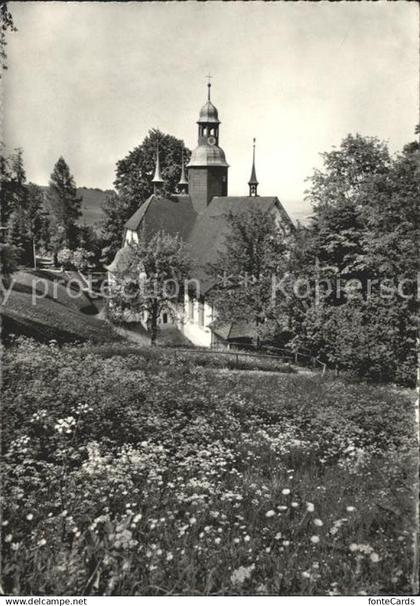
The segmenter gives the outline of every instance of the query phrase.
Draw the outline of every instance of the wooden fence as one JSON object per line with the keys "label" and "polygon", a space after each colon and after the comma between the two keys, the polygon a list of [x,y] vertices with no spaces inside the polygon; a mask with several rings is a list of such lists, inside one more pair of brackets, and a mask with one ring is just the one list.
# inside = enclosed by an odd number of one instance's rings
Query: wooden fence
{"label": "wooden fence", "polygon": [[312,368],[312,369],[321,371],[322,376],[326,371],[326,364],[311,355],[298,352],[292,352],[276,347],[272,347],[262,346],[260,351],[245,349],[243,344],[235,343],[229,343],[229,348],[213,346],[210,348],[204,348],[196,347],[192,348],[184,347],[175,347],[176,351],[180,351],[184,353],[212,355],[224,355],[229,356],[234,359],[236,365],[239,366],[240,358],[253,358],[257,360],[276,360],[282,363],[299,365]]}

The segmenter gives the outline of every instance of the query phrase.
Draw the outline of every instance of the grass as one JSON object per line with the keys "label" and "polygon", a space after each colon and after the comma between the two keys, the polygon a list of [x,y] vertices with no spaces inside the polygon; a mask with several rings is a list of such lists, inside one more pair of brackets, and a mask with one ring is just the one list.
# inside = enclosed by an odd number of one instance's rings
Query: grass
{"label": "grass", "polygon": [[96,310],[94,304],[85,294],[66,288],[64,277],[54,272],[29,270],[18,272],[14,277],[13,288],[1,308],[3,340],[7,340],[13,335],[21,335],[34,338],[39,341],[46,342],[54,339],[61,343],[80,341],[107,342],[121,340],[108,322],[99,319],[92,315]]}
{"label": "grass", "polygon": [[289,364],[285,364],[278,360],[267,357],[252,356],[233,352],[222,353],[209,350],[207,352],[191,347],[187,349],[178,349],[173,346],[173,340],[171,340],[171,348],[164,347],[162,343],[161,347],[137,346],[122,344],[114,344],[95,346],[88,350],[103,358],[111,358],[116,356],[130,359],[130,370],[146,368],[150,371],[154,368],[157,372],[163,364],[191,365],[211,369],[243,370],[291,373],[295,372]]}
{"label": "grass", "polygon": [[3,578],[7,594],[102,595],[380,595],[413,593],[413,533],[415,518],[416,443],[414,433],[414,406],[412,393],[322,378],[318,375],[222,373],[197,365],[195,357],[176,358],[172,353],[113,345],[49,347],[27,341],[6,350],[4,358],[4,466]]}

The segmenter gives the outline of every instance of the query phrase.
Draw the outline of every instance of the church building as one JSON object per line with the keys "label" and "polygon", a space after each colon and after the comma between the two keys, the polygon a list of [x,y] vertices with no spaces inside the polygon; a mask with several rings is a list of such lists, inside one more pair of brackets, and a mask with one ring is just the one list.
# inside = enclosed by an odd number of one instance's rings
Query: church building
{"label": "church building", "polygon": [[[207,101],[200,110],[198,122],[198,145],[193,151],[185,172],[184,164],[177,194],[168,198],[161,194],[163,183],[160,169],[158,152],[153,180],[154,192],[126,222],[123,237],[124,245],[107,269],[110,274],[123,271],[125,259],[129,253],[129,245],[151,237],[158,231],[162,230],[172,235],[178,234],[189,246],[194,265],[191,277],[198,281],[200,289],[199,297],[194,297],[186,293],[179,318],[173,321],[188,339],[195,345],[209,347],[215,344],[250,340],[252,336],[250,327],[233,322],[221,324],[217,320],[217,312],[206,300],[206,296],[214,284],[206,271],[207,264],[215,262],[229,232],[228,213],[240,213],[255,207],[273,215],[285,237],[294,229],[291,219],[276,196],[259,196],[255,164],[255,138],[251,174],[248,184],[248,196],[228,196],[228,168],[225,153],[220,146],[220,122],[217,110],[211,100],[211,86],[209,82]],[[173,322],[168,314],[162,314],[160,324]]]}

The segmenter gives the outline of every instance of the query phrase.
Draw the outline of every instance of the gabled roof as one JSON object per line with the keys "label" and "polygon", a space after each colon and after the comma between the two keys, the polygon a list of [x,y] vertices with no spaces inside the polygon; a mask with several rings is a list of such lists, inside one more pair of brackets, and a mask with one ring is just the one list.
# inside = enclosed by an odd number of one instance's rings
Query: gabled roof
{"label": "gabled roof", "polygon": [[142,220],[146,212],[154,197],[153,193],[135,212],[127,221],[125,224],[125,229],[129,229],[135,231],[139,228]]}
{"label": "gabled roof", "polygon": [[218,321],[216,320],[209,324],[209,326],[213,333],[225,340],[231,340],[247,338],[251,339],[256,337],[257,335],[256,329],[254,324],[244,321]]}
{"label": "gabled roof", "polygon": [[[162,230],[174,236],[178,234],[190,247],[190,253],[194,264],[192,276],[200,281],[200,294],[204,295],[215,283],[214,279],[208,275],[208,264],[215,263],[221,251],[223,251],[226,237],[229,231],[227,217],[230,212],[237,214],[257,207],[264,212],[270,212],[275,206],[279,211],[285,224],[293,229],[293,224],[276,196],[238,196],[214,197],[204,211],[197,215],[189,195],[179,195],[168,198],[157,196],[152,194],[124,225],[126,229],[138,231],[142,223],[146,238],[150,238],[158,231]],[[109,268],[111,272],[116,258]]]}
{"label": "gabled roof", "polygon": [[152,194],[140,207],[125,224],[125,228],[130,230],[137,231],[144,220],[143,223],[147,237],[151,236],[159,230],[163,230],[172,235],[179,234],[183,239],[187,241],[192,227],[197,215],[193,207],[191,199],[188,195],[177,195],[170,198],[163,197]]}
{"label": "gabled roof", "polygon": [[116,274],[120,273],[124,273],[130,266],[132,259],[132,248],[129,246],[124,246],[117,252],[111,264],[107,266],[105,264],[105,268],[112,273]]}
{"label": "gabled roof", "polygon": [[236,214],[255,208],[259,208],[264,212],[269,212],[276,206],[287,218],[288,224],[292,224],[287,214],[282,207],[277,197],[243,196],[229,196],[225,197],[214,197],[204,212],[198,215],[189,238],[192,257],[195,262],[195,277],[200,280],[201,294],[203,295],[215,284],[214,280],[208,275],[207,268],[208,264],[216,262],[220,252],[224,249],[225,240],[229,230],[229,225],[227,221],[227,216],[229,212]]}

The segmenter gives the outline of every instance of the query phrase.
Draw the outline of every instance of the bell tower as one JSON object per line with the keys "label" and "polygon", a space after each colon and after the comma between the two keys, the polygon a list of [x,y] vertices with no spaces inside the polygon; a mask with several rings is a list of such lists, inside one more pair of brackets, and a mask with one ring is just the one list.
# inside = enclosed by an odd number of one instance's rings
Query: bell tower
{"label": "bell tower", "polygon": [[188,175],[189,193],[195,210],[199,213],[204,210],[214,196],[227,196],[228,186],[228,166],[224,152],[219,146],[219,130],[220,122],[218,118],[218,111],[211,101],[211,85],[209,81],[208,86],[207,101],[200,111],[198,123],[198,145],[192,153],[188,167]]}

